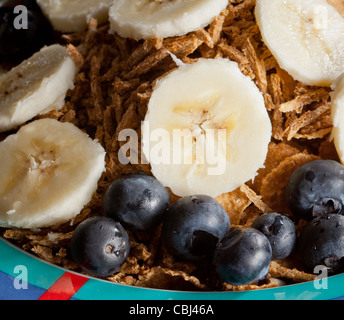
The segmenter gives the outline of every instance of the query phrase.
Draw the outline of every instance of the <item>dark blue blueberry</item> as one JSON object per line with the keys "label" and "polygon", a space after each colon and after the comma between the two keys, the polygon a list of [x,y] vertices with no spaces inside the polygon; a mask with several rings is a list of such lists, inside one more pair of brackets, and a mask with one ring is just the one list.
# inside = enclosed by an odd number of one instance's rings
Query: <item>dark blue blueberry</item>
{"label": "dark blue blueberry", "polygon": [[112,182],[104,194],[103,204],[106,215],[122,223],[127,228],[133,230],[147,230],[160,224],[170,206],[171,200],[168,190],[154,177],[139,173],[125,176]]}
{"label": "dark blue blueberry", "polygon": [[297,234],[295,226],[292,220],[290,220],[287,216],[277,213],[266,213],[256,218],[252,225],[252,227],[262,232],[268,239],[271,245],[272,249],[272,260],[280,260],[285,258],[289,256],[295,247],[297,238]]}
{"label": "dark blue blueberry", "polygon": [[173,204],[163,224],[162,235],[166,247],[175,255],[184,259],[191,260],[198,260],[211,257],[218,242],[223,238],[230,228],[230,220],[224,208],[212,197],[204,195],[196,195],[194,196],[187,196],[180,199]]}
{"label": "dark blue blueberry", "polygon": [[272,251],[270,243],[266,237],[259,230],[252,228],[240,228],[230,231],[229,233],[217,246],[214,257],[214,264],[221,280],[232,285],[241,285],[254,283],[264,279],[268,273],[272,257]]}
{"label": "dark blue blueberry", "polygon": [[314,272],[314,268],[317,266],[324,266],[328,268],[329,274],[336,274],[344,271],[344,216],[336,214],[327,214],[315,218],[310,222],[306,226],[301,233],[298,242],[296,252],[300,261],[306,270],[311,273]]}
{"label": "dark blue blueberry", "polygon": [[[37,5],[35,1],[15,0],[8,0],[0,8],[0,60],[2,59],[6,63],[17,64],[28,58],[44,46],[52,43],[53,35],[53,30],[50,24]],[[14,9],[19,5],[23,6],[28,10],[24,11],[19,10],[15,14]],[[23,19],[26,19],[27,23],[27,29],[26,27]]]}
{"label": "dark blue blueberry", "polygon": [[104,277],[109,276],[118,270],[128,256],[130,248],[129,238],[126,232],[119,222],[115,222],[112,218],[100,217],[92,217],[85,220],[78,225],[73,234],[71,241],[71,253],[74,260],[84,271],[94,276]]}
{"label": "dark blue blueberry", "polygon": [[28,10],[35,11],[41,11],[41,10],[36,1],[37,0],[5,0],[2,2],[2,6],[14,8],[15,7],[21,5],[25,6]]}
{"label": "dark blue blueberry", "polygon": [[343,214],[344,208],[344,166],[336,161],[330,160],[315,160],[298,167],[291,176],[286,189],[286,199],[290,209],[296,218],[304,218],[310,220],[314,217],[324,214],[330,213]]}

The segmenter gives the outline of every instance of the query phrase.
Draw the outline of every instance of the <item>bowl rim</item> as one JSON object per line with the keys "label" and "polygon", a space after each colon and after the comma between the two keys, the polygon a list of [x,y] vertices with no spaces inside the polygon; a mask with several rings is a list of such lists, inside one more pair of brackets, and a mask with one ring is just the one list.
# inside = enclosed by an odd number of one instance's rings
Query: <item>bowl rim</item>
{"label": "bowl rim", "polygon": [[24,265],[28,270],[29,275],[28,280],[29,284],[47,291],[60,277],[66,273],[83,278],[85,282],[83,286],[73,295],[73,299],[88,300],[199,300],[320,300],[341,299],[344,295],[344,278],[344,273],[326,278],[326,282],[326,286],[322,287],[320,281],[324,281],[325,279],[320,279],[316,280],[320,286],[316,286],[315,281],[311,281],[272,288],[255,290],[214,292],[208,291],[180,291],[174,290],[145,288],[122,284],[117,284],[105,279],[101,279],[88,275],[69,270],[44,260],[21,248],[12,243],[8,240],[0,236],[0,272],[4,273],[14,278],[18,275],[14,271],[15,266]]}

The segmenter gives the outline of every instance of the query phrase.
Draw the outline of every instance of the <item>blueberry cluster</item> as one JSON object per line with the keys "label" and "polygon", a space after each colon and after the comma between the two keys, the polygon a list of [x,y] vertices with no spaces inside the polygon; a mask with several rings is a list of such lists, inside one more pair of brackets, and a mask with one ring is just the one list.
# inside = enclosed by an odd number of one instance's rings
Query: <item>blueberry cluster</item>
{"label": "blueberry cluster", "polygon": [[336,274],[344,271],[344,219],[343,215],[344,209],[344,166],[336,161],[330,160],[315,160],[304,165],[295,170],[290,179],[286,191],[286,196],[288,204],[296,219],[305,219],[308,223],[299,236],[296,253],[299,260],[307,271],[311,273],[315,272],[315,268],[323,266],[328,269],[328,274]]}
{"label": "blueberry cluster", "polygon": [[255,219],[250,228],[231,228],[231,223],[226,211],[214,198],[204,195],[185,196],[172,204],[169,192],[158,180],[151,176],[141,173],[124,176],[112,182],[104,194],[103,203],[105,216],[89,218],[81,223],[76,229],[72,237],[71,250],[74,260],[87,272],[96,276],[107,276],[118,270],[128,256],[130,248],[127,231],[149,231],[162,223],[162,239],[165,246],[176,258],[195,262],[211,260],[219,279],[233,285],[239,285],[255,283],[265,279],[268,273],[271,261],[285,259],[294,252],[306,270],[312,272],[316,266],[323,265],[332,273],[342,272],[344,267],[344,218],[341,214],[343,209],[344,166],[334,161],[318,160],[299,167],[293,174],[286,189],[287,200],[295,219],[308,218],[309,222],[298,238],[295,222],[285,215],[274,212],[264,214]]}
{"label": "blueberry cluster", "polygon": [[244,228],[231,231],[231,224],[227,213],[224,209],[213,197],[203,195],[186,196],[175,201],[172,206],[169,191],[154,177],[141,173],[124,176],[112,182],[104,193],[103,204],[105,216],[88,218],[78,225],[73,235],[71,243],[71,252],[74,259],[84,271],[95,276],[108,276],[117,271],[124,262],[130,251],[129,238],[126,231],[149,231],[162,223],[162,239],[166,248],[178,258],[196,262],[204,260],[212,261],[221,279],[235,285],[250,283],[264,279],[268,272],[271,259],[288,255],[293,249],[295,234],[294,224],[286,217],[278,214],[268,214],[260,217],[253,228]]}
{"label": "blueberry cluster", "polygon": [[128,175],[114,181],[109,186],[104,195],[103,202],[105,216],[89,218],[77,227],[72,237],[71,250],[74,260],[87,272],[96,276],[107,276],[118,270],[128,256],[130,248],[127,231],[149,231],[162,223],[162,239],[165,246],[176,258],[197,262],[204,260],[211,261],[217,272],[219,279],[233,285],[249,284],[264,280],[268,273],[271,261],[285,259],[294,252],[306,270],[312,272],[316,266],[323,265],[332,273],[342,272],[344,267],[344,218],[341,214],[343,205],[344,167],[335,161],[325,160],[316,160],[300,167],[293,174],[286,189],[287,200],[295,219],[308,218],[309,222],[298,238],[295,222],[285,215],[273,212],[261,215],[252,223],[251,228],[231,228],[230,220],[225,210],[214,198],[204,195],[185,196],[172,204],[169,192],[157,179],[142,173]]}
{"label": "blueberry cluster", "polygon": [[152,177],[144,174],[138,174],[128,175],[114,181],[110,184],[104,195],[103,204],[105,216],[88,218],[78,225],[73,234],[71,242],[71,253],[74,260],[83,270],[92,275],[96,276],[105,277],[110,275],[117,271],[124,262],[128,255],[130,250],[129,236],[126,230],[132,230],[136,231],[149,230],[161,223],[170,205],[171,201],[170,196],[167,190],[159,181]]}
{"label": "blueberry cluster", "polygon": [[233,285],[239,285],[255,283],[265,279],[269,270],[271,261],[284,259],[292,253],[296,245],[297,235],[296,229],[294,224],[287,216],[274,212],[264,214],[255,219],[250,228],[240,228],[230,231],[223,240],[219,242],[215,251],[214,262],[221,280]]}
{"label": "blueberry cluster", "polygon": [[[221,278],[229,283],[237,285],[263,279],[267,273],[270,260],[281,260],[287,258],[293,253],[306,271],[310,273],[315,273],[318,267],[325,267],[329,275],[337,274],[344,271],[344,166],[337,161],[329,160],[316,160],[299,167],[290,177],[286,190],[286,200],[293,216],[293,220],[284,215],[277,213],[269,213],[259,216],[252,224],[250,229],[238,229],[231,232],[219,243],[215,255],[215,261]],[[301,218],[306,222],[306,226],[298,236],[295,225]],[[254,275],[250,275],[253,270],[257,271]],[[261,237],[262,233],[265,237]]]}

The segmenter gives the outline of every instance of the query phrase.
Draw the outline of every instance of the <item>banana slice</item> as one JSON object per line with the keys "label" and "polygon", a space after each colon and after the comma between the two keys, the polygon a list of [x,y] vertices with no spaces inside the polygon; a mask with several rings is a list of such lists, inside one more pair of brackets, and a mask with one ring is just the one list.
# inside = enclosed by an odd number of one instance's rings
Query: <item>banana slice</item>
{"label": "banana slice", "polygon": [[65,97],[68,90],[74,87],[74,78],[77,72],[77,68],[67,52],[66,48],[60,45],[52,45],[41,49],[31,57],[1,76],[0,77],[0,133],[17,127],[39,114],[45,113],[53,109],[60,109],[64,104]]}
{"label": "banana slice", "polygon": [[125,0],[116,0],[110,8],[109,12],[110,30],[117,33],[122,37],[138,39],[165,38],[187,34],[189,32],[194,31],[206,26],[228,6],[228,0],[133,0],[129,1]]}
{"label": "banana slice", "polygon": [[309,85],[330,86],[344,71],[344,18],[325,0],[257,0],[256,3],[255,15],[264,41],[282,68],[297,80]]}
{"label": "banana slice", "polygon": [[336,82],[334,86],[333,85],[334,90],[331,96],[332,100],[331,109],[331,115],[333,124],[332,135],[333,140],[338,154],[341,161],[344,165],[344,73]]}
{"label": "banana slice", "polygon": [[22,127],[16,134],[8,136],[0,145],[0,227],[38,228],[61,224],[75,217],[90,200],[97,187],[97,183],[105,167],[105,152],[101,145],[93,140],[71,123],[63,123],[53,119],[40,119],[32,122]]}
{"label": "banana slice", "polygon": [[150,163],[153,175],[166,186],[171,188],[172,192],[179,196],[198,194],[206,194],[214,197],[223,193],[232,191],[244,183],[254,178],[258,169],[263,166],[266,156],[271,136],[271,123],[265,107],[263,96],[251,79],[242,75],[236,62],[221,59],[200,59],[196,63],[179,67],[157,83],[149,102],[148,109],[142,128],[142,150],[146,160]]}
{"label": "banana slice", "polygon": [[97,19],[99,24],[108,21],[108,10],[113,1],[114,0],[36,0],[45,15],[49,20],[55,30],[68,33],[73,32],[81,32],[87,29],[88,24],[91,18]]}

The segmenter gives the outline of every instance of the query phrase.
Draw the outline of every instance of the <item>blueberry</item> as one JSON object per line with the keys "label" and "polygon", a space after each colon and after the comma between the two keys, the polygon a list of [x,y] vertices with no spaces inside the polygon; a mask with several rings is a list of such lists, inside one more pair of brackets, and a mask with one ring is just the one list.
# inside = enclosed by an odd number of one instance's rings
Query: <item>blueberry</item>
{"label": "blueberry", "polygon": [[103,205],[106,215],[121,222],[128,229],[141,231],[150,229],[161,223],[163,218],[171,203],[170,195],[166,188],[154,177],[139,173],[125,176],[112,182],[104,194]]}
{"label": "blueberry", "polygon": [[174,203],[169,211],[163,224],[162,233],[162,237],[167,248],[175,255],[184,259],[197,261],[212,256],[217,243],[222,239],[230,228],[230,220],[224,208],[212,197],[204,195],[197,195],[193,196],[187,196],[180,199]]}
{"label": "blueberry", "polygon": [[344,166],[337,162],[332,160],[316,160],[305,164],[297,168],[290,177],[286,190],[286,199],[290,209],[296,218],[304,218],[310,220],[314,217],[324,214],[333,213],[342,214],[344,210]]}
{"label": "blueberry", "polygon": [[326,214],[315,218],[310,222],[307,225],[301,233],[299,239],[296,251],[299,260],[306,270],[311,273],[314,272],[314,268],[317,266],[324,266],[328,268],[329,274],[336,274],[344,271],[344,216],[336,214]]}
{"label": "blueberry", "polygon": [[78,225],[73,234],[71,241],[71,253],[74,260],[84,271],[94,276],[105,277],[110,275],[117,271],[126,259],[129,253],[130,247],[128,234],[119,222],[115,222],[113,219],[105,217],[98,216],[86,219]]}
{"label": "blueberry", "polygon": [[32,11],[42,11],[35,0],[4,0],[2,4],[2,6],[14,8],[15,7],[21,5],[25,6],[26,8]]}
{"label": "blueberry", "polygon": [[[0,58],[7,63],[17,64],[29,57],[44,46],[52,43],[53,35],[53,30],[50,24],[34,1],[17,1],[8,1],[2,6],[0,6]],[[18,13],[13,13],[17,5],[23,5],[27,10],[26,12],[22,11],[18,11]],[[24,19],[27,19],[27,28],[25,28]],[[19,21],[19,25],[15,23]]]}
{"label": "blueberry", "polygon": [[228,234],[218,245],[215,251],[214,258],[214,264],[221,280],[232,285],[241,285],[254,283],[264,279],[268,273],[272,257],[272,251],[270,243],[263,233],[256,229],[252,228],[241,228],[230,231]]}
{"label": "blueberry", "polygon": [[286,216],[278,213],[266,213],[256,218],[252,225],[252,227],[262,232],[268,239],[271,245],[272,249],[272,260],[280,260],[285,258],[289,256],[295,247],[297,238],[297,234],[295,226],[292,220]]}

